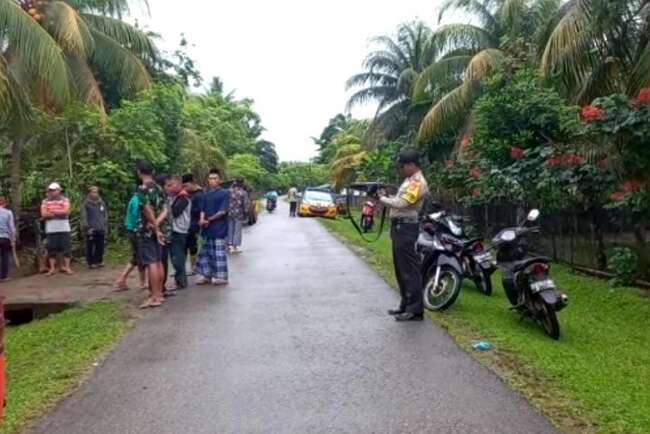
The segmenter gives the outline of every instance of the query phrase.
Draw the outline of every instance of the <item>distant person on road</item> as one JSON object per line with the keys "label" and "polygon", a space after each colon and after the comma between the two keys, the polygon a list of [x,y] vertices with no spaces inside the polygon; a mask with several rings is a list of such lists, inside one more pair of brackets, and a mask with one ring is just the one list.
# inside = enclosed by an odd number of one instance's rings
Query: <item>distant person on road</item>
{"label": "distant person on road", "polygon": [[80,210],[81,225],[82,231],[86,238],[86,260],[89,268],[102,267],[106,240],[106,236],[108,225],[108,211],[105,203],[100,196],[98,187],[94,186],[89,188],[87,197]]}
{"label": "distant person on road", "polygon": [[230,196],[229,202],[228,223],[228,235],[227,242],[229,253],[241,253],[242,237],[242,227],[243,223],[246,218],[250,208],[250,201],[249,196],[244,188],[244,183],[243,179],[236,179],[232,185],[229,192]]}
{"label": "distant person on road", "polygon": [[[199,223],[200,219],[201,205],[201,201],[203,190],[195,181],[194,175],[190,173],[182,175],[183,188],[187,192],[191,202],[191,222],[187,237],[187,253],[190,257],[191,269],[194,267],[195,259],[198,253],[198,239],[201,228]],[[193,270],[192,271],[188,274],[193,274]]]}
{"label": "distant person on road", "polygon": [[123,291],[128,290],[127,280],[130,274],[134,269],[138,268],[140,281],[140,289],[144,290],[148,289],[146,275],[146,268],[139,263],[138,259],[137,232],[141,217],[141,206],[139,197],[136,189],[128,203],[125,219],[124,223],[132,253],[132,258],[125,268],[123,272],[114,283],[114,288],[118,291]]}
{"label": "distant person on road", "polygon": [[143,160],[137,163],[137,173],[142,183],[138,189],[137,195],[140,203],[141,214],[137,230],[137,243],[138,263],[147,268],[150,296],[141,306],[141,308],[153,308],[161,306],[164,302],[163,289],[163,273],[162,254],[163,245],[166,241],[165,236],[166,228],[164,227],[167,217],[164,194],[153,178],[154,172],[153,166],[149,161]]}
{"label": "distant person on road", "polygon": [[47,275],[54,275],[56,272],[57,261],[62,257],[62,262],[61,271],[69,275],[73,274],[71,267],[71,228],[69,220],[70,207],[70,203],[68,199],[62,195],[62,190],[60,184],[53,182],[48,187],[48,197],[41,204],[41,216],[45,223],[45,230],[47,238],[47,244],[49,268]]}
{"label": "distant person on road", "polygon": [[276,190],[270,190],[272,191],[267,192],[266,197],[267,205],[267,209],[271,211],[274,210],[277,206],[277,201],[279,196]]}
{"label": "distant person on road", "polygon": [[198,277],[197,284],[204,285],[211,283],[215,285],[226,285],[228,281],[228,267],[226,249],[226,238],[228,234],[228,222],[227,218],[229,207],[229,194],[227,190],[221,188],[220,172],[216,169],[212,169],[208,177],[208,186],[201,200],[200,219],[199,223],[202,228],[203,241],[195,268]]}
{"label": "distant person on road", "polygon": [[298,192],[297,188],[293,187],[291,187],[288,191],[287,196],[290,206],[290,217],[296,217],[297,206],[298,200]]}
{"label": "distant person on road", "polygon": [[168,196],[167,203],[171,219],[171,233],[169,241],[171,261],[175,271],[174,278],[174,284],[169,289],[173,291],[187,288],[188,284],[186,269],[187,249],[187,238],[191,223],[191,213],[192,205],[188,194],[183,188],[182,178],[174,175],[168,178],[165,185],[165,189]]}
{"label": "distant person on road", "polygon": [[8,281],[8,279],[10,268],[10,260],[16,239],[16,233],[15,220],[12,211],[7,209],[7,201],[4,196],[0,196],[0,283]]}

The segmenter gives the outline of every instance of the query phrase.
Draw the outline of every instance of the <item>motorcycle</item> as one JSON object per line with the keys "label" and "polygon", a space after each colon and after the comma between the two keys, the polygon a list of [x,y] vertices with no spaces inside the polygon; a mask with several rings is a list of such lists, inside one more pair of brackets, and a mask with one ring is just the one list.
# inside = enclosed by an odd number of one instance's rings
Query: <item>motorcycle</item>
{"label": "motorcycle", "polygon": [[268,212],[271,213],[276,209],[276,201],[268,199],[267,199],[266,203],[266,207]]}
{"label": "motorcycle", "polygon": [[559,291],[556,284],[549,276],[550,267],[548,258],[541,256],[534,256],[529,253],[527,243],[527,235],[539,233],[540,227],[535,225],[540,215],[539,210],[533,208],[528,215],[525,221],[516,227],[501,230],[492,241],[492,245],[497,251],[497,264],[503,270],[502,283],[507,297],[512,306],[511,309],[519,312],[523,318],[529,317],[539,323],[550,337],[556,340],[560,338],[560,327],[556,314],[568,305],[568,296]]}
{"label": "motorcycle", "polygon": [[460,292],[463,278],[469,278],[473,280],[478,288],[483,294],[490,295],[492,291],[491,276],[497,268],[490,252],[484,248],[480,238],[468,239],[463,238],[463,229],[448,213],[443,211],[426,216],[416,246],[422,260],[421,272],[424,284],[424,303],[426,308],[430,310],[443,310],[451,306],[457,298]]}
{"label": "motorcycle", "polygon": [[362,230],[366,233],[370,231],[374,225],[374,218],[375,210],[376,206],[374,202],[370,201],[366,201],[363,206],[361,216],[361,226]]}

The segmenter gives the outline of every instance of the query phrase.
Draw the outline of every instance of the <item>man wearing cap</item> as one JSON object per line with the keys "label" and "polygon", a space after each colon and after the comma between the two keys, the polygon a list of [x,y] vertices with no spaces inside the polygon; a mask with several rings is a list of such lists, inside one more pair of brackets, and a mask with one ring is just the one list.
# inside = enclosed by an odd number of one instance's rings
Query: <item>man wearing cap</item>
{"label": "man wearing cap", "polygon": [[48,275],[52,275],[56,272],[57,256],[63,256],[63,265],[60,270],[67,274],[73,274],[71,267],[71,257],[70,253],[71,243],[71,229],[69,220],[70,204],[69,200],[61,194],[61,186],[55,182],[48,185],[48,195],[41,205],[41,216],[45,223],[45,229],[47,240],[47,246],[49,266]]}
{"label": "man wearing cap", "polygon": [[391,197],[386,196],[385,190],[380,190],[380,201],[389,208],[391,221],[391,232],[393,259],[397,281],[400,289],[401,301],[399,308],[388,312],[398,321],[421,321],[423,317],[423,306],[422,281],[420,271],[420,262],[415,251],[415,246],[419,233],[419,215],[428,192],[428,185],[421,171],[418,152],[413,149],[405,149],[399,155],[397,162],[401,176],[405,178],[396,195]]}

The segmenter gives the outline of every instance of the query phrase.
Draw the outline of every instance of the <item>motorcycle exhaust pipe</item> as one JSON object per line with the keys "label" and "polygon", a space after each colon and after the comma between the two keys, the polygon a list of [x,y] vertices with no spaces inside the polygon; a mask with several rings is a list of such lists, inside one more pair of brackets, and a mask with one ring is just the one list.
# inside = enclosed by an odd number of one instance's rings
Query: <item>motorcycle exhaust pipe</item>
{"label": "motorcycle exhaust pipe", "polygon": [[569,301],[569,299],[567,295],[563,293],[562,292],[559,296],[559,299],[557,304],[556,305],[556,311],[558,311],[564,308],[568,305]]}

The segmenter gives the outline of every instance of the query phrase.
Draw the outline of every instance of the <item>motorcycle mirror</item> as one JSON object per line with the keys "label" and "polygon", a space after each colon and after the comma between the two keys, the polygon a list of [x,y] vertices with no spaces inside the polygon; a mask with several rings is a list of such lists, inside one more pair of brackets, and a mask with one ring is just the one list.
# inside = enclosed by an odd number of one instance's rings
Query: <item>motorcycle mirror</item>
{"label": "motorcycle mirror", "polygon": [[540,211],[537,209],[532,209],[529,213],[527,217],[527,219],[529,222],[533,222],[537,220],[538,219],[540,215]]}

